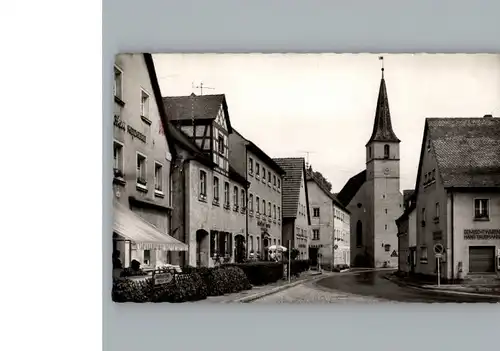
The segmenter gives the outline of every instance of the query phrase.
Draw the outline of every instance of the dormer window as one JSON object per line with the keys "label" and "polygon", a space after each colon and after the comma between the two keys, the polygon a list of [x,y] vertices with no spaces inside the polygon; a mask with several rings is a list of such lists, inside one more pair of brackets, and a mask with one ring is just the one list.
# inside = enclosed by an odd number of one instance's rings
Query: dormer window
{"label": "dormer window", "polygon": [[388,159],[389,157],[390,151],[390,147],[387,143],[385,146],[384,144],[384,159]]}
{"label": "dormer window", "polygon": [[223,135],[219,135],[218,138],[218,151],[220,154],[224,154],[224,139]]}
{"label": "dormer window", "polygon": [[369,157],[371,160],[372,156],[372,148],[370,145],[369,150]]}

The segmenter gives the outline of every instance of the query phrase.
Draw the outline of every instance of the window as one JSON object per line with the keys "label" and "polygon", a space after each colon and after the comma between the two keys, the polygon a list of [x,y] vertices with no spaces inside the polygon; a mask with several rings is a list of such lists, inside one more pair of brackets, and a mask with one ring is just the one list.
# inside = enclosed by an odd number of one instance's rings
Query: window
{"label": "window", "polygon": [[218,150],[219,154],[225,155],[224,154],[224,136],[220,134],[219,133],[218,140]]}
{"label": "window", "polygon": [[207,187],[206,180],[206,172],[202,170],[200,170],[200,176],[199,174],[200,180],[200,198],[202,198],[206,199],[206,189],[207,191],[206,185]]}
{"label": "window", "polygon": [[252,213],[254,209],[253,194],[250,194],[249,197],[249,209],[251,213]]}
{"label": "window", "polygon": [[272,172],[268,171],[268,185],[271,185],[271,173]]}
{"label": "window", "polygon": [[251,157],[249,160],[249,174],[252,175],[253,175],[253,160]]}
{"label": "window", "polygon": [[313,211],[313,217],[320,217],[320,208],[314,208]]}
{"label": "window", "polygon": [[268,202],[268,217],[271,218],[271,202]]}
{"label": "window", "polygon": [[388,210],[386,208],[385,211],[386,215],[388,212]]}
{"label": "window", "polygon": [[436,180],[435,179],[435,169],[433,169],[432,172],[432,181]]}
{"label": "window", "polygon": [[123,72],[116,66],[114,66],[114,81],[113,90],[114,96],[115,96],[121,99],[122,97],[122,84]]}
{"label": "window", "polygon": [[385,230],[389,229],[388,228],[387,224],[385,224]]}
{"label": "window", "polygon": [[114,141],[113,147],[114,159],[113,167],[114,171],[114,177],[117,178],[122,178],[124,177],[123,172],[123,146],[120,142]]}
{"label": "window", "polygon": [[362,245],[362,237],[363,239],[362,230],[362,223],[359,219],[356,226],[356,241],[357,247],[361,247]]}
{"label": "window", "polygon": [[144,250],[143,258],[143,262],[145,265],[149,265],[151,261],[151,254],[150,250]]}
{"label": "window", "polygon": [[260,173],[260,167],[259,163],[256,162],[256,177],[259,177]]}
{"label": "window", "polygon": [[369,157],[371,160],[372,154],[372,148],[370,145],[369,150]]}
{"label": "window", "polygon": [[281,245],[280,239],[278,239],[278,245]]}
{"label": "window", "polygon": [[241,206],[242,210],[246,208],[246,206],[245,191],[243,188],[241,191]]}
{"label": "window", "polygon": [[143,90],[141,90],[141,106],[140,104],[141,112],[141,116],[148,118],[149,118],[149,94],[147,93]]}
{"label": "window", "polygon": [[260,199],[257,195],[256,197],[256,213],[259,214],[260,212]]}
{"label": "window", "polygon": [[257,251],[260,251],[260,239],[258,236],[256,239],[257,249]]}
{"label": "window", "polygon": [[262,167],[262,179],[265,183],[266,177],[266,171],[264,167]]}
{"label": "window", "polygon": [[233,205],[237,210],[239,203],[238,199],[239,191],[239,190],[237,186],[234,186],[233,191]]}
{"label": "window", "polygon": [[273,205],[273,218],[275,221],[277,217],[276,214],[276,205]]}
{"label": "window", "polygon": [[230,199],[229,188],[229,184],[228,182],[224,182],[224,205],[227,207],[231,206],[230,205]]}
{"label": "window", "polygon": [[319,229],[313,229],[313,240],[319,240]]}
{"label": "window", "polygon": [[264,200],[262,200],[262,214],[265,215],[266,215],[266,201]]}
{"label": "window", "polygon": [[489,200],[487,199],[475,199],[474,202],[474,215],[475,219],[489,219]]}
{"label": "window", "polygon": [[163,181],[162,166],[160,163],[156,162],[155,163],[155,192],[157,192],[163,194]]}
{"label": "window", "polygon": [[144,155],[137,153],[137,158],[136,177],[136,181],[138,186],[142,187],[146,187],[147,183],[146,176],[146,158]]}
{"label": "window", "polygon": [[279,191],[281,188],[281,180],[279,179],[277,180],[278,184],[277,182],[278,186],[277,185]]}
{"label": "window", "polygon": [[278,220],[282,219],[281,218],[281,210],[279,206],[277,210],[278,212]]}
{"label": "window", "polygon": [[215,176],[213,178],[213,190],[214,196],[213,194],[214,200],[214,202],[219,203],[220,196],[219,191],[219,178]]}
{"label": "window", "polygon": [[384,145],[384,158],[387,159],[389,158],[390,150],[390,148],[388,144]]}
{"label": "window", "polygon": [[436,219],[440,217],[440,207],[439,203],[436,203],[435,208],[435,215]]}
{"label": "window", "polygon": [[431,141],[429,138],[427,141],[427,151],[430,151],[431,149]]}
{"label": "window", "polygon": [[277,184],[277,180],[276,175],[273,175],[273,186],[276,186]]}
{"label": "window", "polygon": [[384,247],[385,251],[388,252],[390,251],[391,245],[389,244],[385,244]]}

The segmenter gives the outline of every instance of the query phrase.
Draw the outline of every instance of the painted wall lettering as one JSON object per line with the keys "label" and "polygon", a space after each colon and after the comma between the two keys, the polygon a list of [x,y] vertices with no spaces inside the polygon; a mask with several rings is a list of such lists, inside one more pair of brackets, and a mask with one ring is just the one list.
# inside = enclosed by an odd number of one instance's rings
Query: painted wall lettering
{"label": "painted wall lettering", "polygon": [[500,240],[500,229],[465,229],[464,232],[464,239],[469,240]]}
{"label": "painted wall lettering", "polygon": [[145,143],[146,143],[146,136],[133,128],[129,125],[127,125],[127,130],[129,134]]}

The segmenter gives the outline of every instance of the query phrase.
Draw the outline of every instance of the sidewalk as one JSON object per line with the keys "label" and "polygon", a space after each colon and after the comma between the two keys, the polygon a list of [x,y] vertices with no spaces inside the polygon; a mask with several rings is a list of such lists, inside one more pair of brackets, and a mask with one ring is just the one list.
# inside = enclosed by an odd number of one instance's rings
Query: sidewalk
{"label": "sidewalk", "polygon": [[292,277],[290,283],[286,280],[280,280],[274,283],[262,286],[253,286],[252,289],[222,296],[210,296],[206,299],[190,303],[206,304],[217,303],[215,304],[226,303],[243,303],[252,301],[258,298],[284,290],[297,285],[303,282],[319,277],[327,276],[328,272],[322,273],[315,271],[307,271],[302,273],[299,277]]}
{"label": "sidewalk", "polygon": [[383,277],[401,286],[405,286],[429,290],[442,292],[446,293],[469,294],[491,296],[500,297],[500,285],[476,285],[454,284],[440,284],[439,288],[436,284],[429,284],[429,281],[419,280],[412,277],[399,277],[394,274],[387,274]]}

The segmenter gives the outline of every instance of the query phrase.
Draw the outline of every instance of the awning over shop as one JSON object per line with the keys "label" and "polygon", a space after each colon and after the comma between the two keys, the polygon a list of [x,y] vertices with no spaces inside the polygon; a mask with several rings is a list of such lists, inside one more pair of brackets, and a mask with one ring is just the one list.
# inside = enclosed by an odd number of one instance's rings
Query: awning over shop
{"label": "awning over shop", "polygon": [[170,251],[187,251],[189,246],[165,233],[163,233],[157,228],[143,219],[125,206],[115,201],[114,204],[114,218],[113,231],[124,238],[136,244],[138,249],[145,250],[156,249]]}

